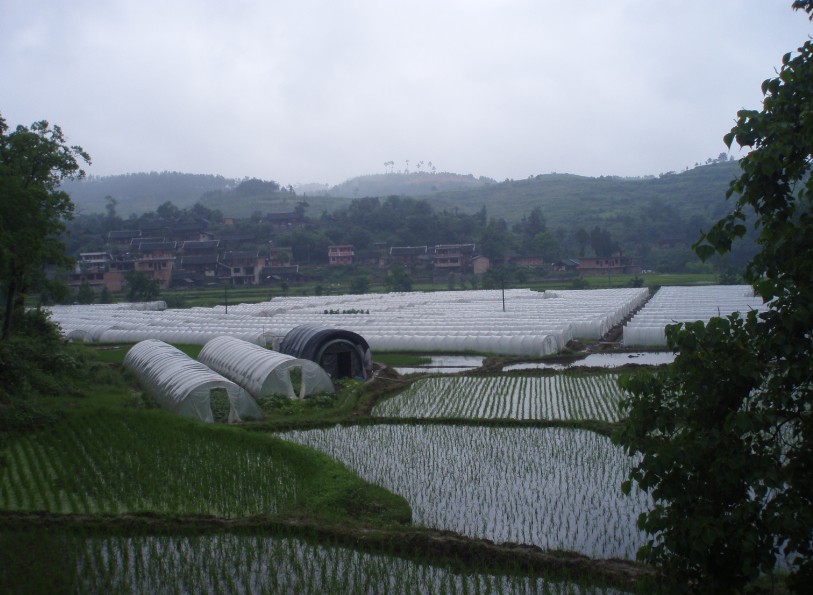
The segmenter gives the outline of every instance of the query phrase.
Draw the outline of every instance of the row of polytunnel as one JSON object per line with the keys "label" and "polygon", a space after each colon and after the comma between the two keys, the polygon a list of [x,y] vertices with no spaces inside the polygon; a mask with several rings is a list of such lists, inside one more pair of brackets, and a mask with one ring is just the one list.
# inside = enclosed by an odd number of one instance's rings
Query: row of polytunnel
{"label": "row of polytunnel", "polygon": [[763,311],[766,306],[761,298],[754,295],[752,287],[744,285],[725,286],[662,287],[652,298],[623,328],[623,343],[629,346],[652,347],[663,347],[667,345],[665,331],[666,326],[674,323],[700,321],[706,322],[713,317],[726,316],[735,312],[745,313],[751,310]]}
{"label": "row of polytunnel", "polygon": [[292,398],[303,398],[312,394],[333,393],[334,387],[328,374],[315,362],[272,351],[233,337],[221,336],[207,342],[196,360],[174,347],[158,339],[146,339],[135,344],[125,356],[124,365],[133,371],[141,383],[155,398],[162,407],[180,415],[209,422],[216,421],[214,402],[222,398],[225,417],[222,421],[235,422],[261,418],[261,411],[255,399],[276,395]]}
{"label": "row of polytunnel", "polygon": [[638,288],[571,290],[538,292],[525,289],[509,289],[503,293],[499,290],[394,293],[334,296],[280,297],[262,303],[210,308],[168,309],[159,302],[147,309],[125,305],[56,306],[52,308],[52,319],[59,324],[65,336],[74,340],[103,343],[135,342],[147,339],[159,339],[169,343],[202,344],[218,336],[228,335],[262,346],[278,347],[290,330],[301,325],[320,325],[354,332],[364,337],[373,351],[474,351],[512,355],[540,356],[559,352],[572,338],[597,340],[627,317],[647,299],[649,290]]}

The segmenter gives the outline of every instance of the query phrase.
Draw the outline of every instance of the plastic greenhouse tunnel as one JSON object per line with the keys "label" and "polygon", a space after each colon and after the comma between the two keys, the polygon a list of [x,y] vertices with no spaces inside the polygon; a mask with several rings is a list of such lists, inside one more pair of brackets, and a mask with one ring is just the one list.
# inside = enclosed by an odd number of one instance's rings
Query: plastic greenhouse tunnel
{"label": "plastic greenhouse tunnel", "polygon": [[133,371],[141,382],[156,399],[163,408],[183,416],[208,422],[221,421],[236,422],[263,417],[259,407],[246,390],[172,346],[157,339],[148,339],[134,345],[125,356],[124,365]]}
{"label": "plastic greenhouse tunnel", "polygon": [[199,361],[243,387],[256,398],[274,395],[282,395],[291,398],[303,398],[312,394],[334,393],[334,387],[328,374],[315,362],[272,351],[258,345],[231,336],[221,336],[207,342],[198,356]]}

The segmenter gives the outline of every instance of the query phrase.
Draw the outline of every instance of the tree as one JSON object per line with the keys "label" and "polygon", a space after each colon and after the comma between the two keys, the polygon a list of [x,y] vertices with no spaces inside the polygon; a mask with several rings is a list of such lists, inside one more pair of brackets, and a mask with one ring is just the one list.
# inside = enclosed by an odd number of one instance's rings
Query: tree
{"label": "tree", "polygon": [[97,296],[89,284],[84,280],[80,285],[78,289],[76,298],[79,304],[93,304]]}
{"label": "tree", "polygon": [[179,208],[170,201],[166,201],[160,205],[156,209],[156,214],[160,217],[167,220],[171,221],[177,219],[180,215],[181,212]]}
{"label": "tree", "polygon": [[368,278],[364,275],[360,275],[355,277],[351,280],[350,289],[350,294],[365,294],[369,292],[370,283]]}
{"label": "tree", "polygon": [[5,295],[5,308],[1,338],[7,339],[11,332],[13,315],[23,309],[24,295],[34,275],[49,263],[66,263],[64,246],[58,238],[60,232],[64,230],[64,221],[72,216],[73,205],[67,193],[58,189],[61,180],[85,177],[78,161],[90,162],[90,157],[81,147],[68,145],[59,126],[52,126],[46,121],[35,122],[29,127],[19,126],[9,134],[7,122],[0,115],[0,285]]}
{"label": "tree", "polygon": [[586,247],[590,241],[590,235],[583,227],[579,227],[576,231],[574,235],[575,240],[579,248],[579,257],[584,257]]}
{"label": "tree", "polygon": [[608,257],[619,251],[618,243],[613,240],[609,231],[596,225],[590,233],[590,243],[596,257]]}
{"label": "tree", "polygon": [[152,301],[157,299],[160,294],[160,288],[159,283],[156,279],[151,279],[143,272],[134,270],[130,270],[123,275],[128,288],[128,300],[133,301]]}
{"label": "tree", "polygon": [[412,291],[412,280],[403,267],[395,266],[390,271],[386,278],[385,283],[388,291],[395,292],[408,292]]}
{"label": "tree", "polygon": [[[813,381],[810,363],[813,359],[813,179],[810,175],[813,148],[813,42],[807,41],[795,55],[785,54],[778,77],[763,82],[763,109],[738,111],[736,124],[724,139],[729,148],[734,142],[751,150],[740,162],[741,175],[731,183],[727,196],[735,198],[733,211],[704,232],[694,247],[701,259],[730,251],[734,241],[746,234],[746,212],[754,215],[760,251],[747,265],[744,277],[768,305],[767,311],[666,327],[668,343],[679,355],[668,371],[633,375],[621,381],[630,394],[621,404],[629,418],[614,438],[630,452],[643,454],[623,488],[629,490],[633,481],[653,494],[654,508],[639,518],[639,526],[652,535],[638,556],[660,563],[693,590],[728,592],[738,590],[760,573],[772,573],[778,555],[790,556],[790,586],[801,592],[807,590],[813,577]],[[793,2],[813,19],[813,0]]]}

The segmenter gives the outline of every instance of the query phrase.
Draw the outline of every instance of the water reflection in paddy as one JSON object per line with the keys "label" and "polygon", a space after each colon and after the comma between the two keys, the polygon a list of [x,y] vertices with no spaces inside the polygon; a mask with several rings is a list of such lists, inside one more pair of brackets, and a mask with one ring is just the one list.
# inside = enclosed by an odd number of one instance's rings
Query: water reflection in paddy
{"label": "water reflection in paddy", "polygon": [[430,362],[421,366],[407,367],[396,367],[395,369],[399,374],[422,373],[453,373],[472,370],[481,367],[484,357],[482,356],[433,355]]}
{"label": "water reflection in paddy", "polygon": [[628,353],[599,353],[591,354],[584,358],[567,362],[533,362],[513,364],[504,367],[502,371],[509,371],[539,369],[566,369],[573,366],[603,368],[617,367],[629,364],[646,365],[654,366],[672,363],[675,358],[674,352],[630,352]]}

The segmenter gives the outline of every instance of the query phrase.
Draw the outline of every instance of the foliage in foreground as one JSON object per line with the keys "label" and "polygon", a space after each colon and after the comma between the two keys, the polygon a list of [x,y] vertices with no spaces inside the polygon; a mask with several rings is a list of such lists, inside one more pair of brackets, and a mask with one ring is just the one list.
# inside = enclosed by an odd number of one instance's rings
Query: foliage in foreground
{"label": "foliage in foreground", "polygon": [[41,276],[41,271],[46,264],[65,264],[64,247],[57,235],[64,230],[64,221],[72,217],[73,205],[67,193],[59,189],[59,184],[63,179],[82,178],[85,174],[80,168],[80,160],[90,164],[90,157],[81,147],[68,145],[59,126],[52,126],[46,121],[35,122],[30,127],[18,126],[9,133],[7,123],[0,114],[0,242],[0,288],[5,299],[3,314],[2,340],[9,339],[14,316],[22,311],[25,291]]}
{"label": "foliage in foreground", "polygon": [[[669,346],[680,352],[671,371],[655,376],[647,374],[623,382],[632,395],[622,405],[630,420],[616,438],[631,452],[643,452],[643,458],[629,478],[654,495],[655,508],[639,518],[639,525],[653,536],[639,553],[643,558],[660,563],[692,590],[707,592],[735,592],[760,574],[772,574],[780,557],[790,565],[789,586],[803,592],[813,578],[813,380],[811,376],[813,313],[813,180],[810,176],[813,135],[813,41],[806,42],[795,55],[785,54],[779,77],[763,82],[763,111],[743,110],[725,142],[753,149],[741,161],[742,175],[731,184],[729,196],[736,196],[734,211],[703,235],[695,250],[704,258],[729,251],[734,240],[746,234],[745,211],[753,208],[758,226],[760,251],[747,266],[745,278],[770,306],[765,313],[701,322],[668,327]],[[804,9],[813,19],[813,1],[794,1],[794,9]]]}
{"label": "foliage in foreground", "polygon": [[[0,431],[22,431],[51,423],[54,418],[40,403],[40,397],[67,393],[90,372],[80,352],[62,339],[56,326],[50,323],[45,313],[38,309],[15,315],[15,332],[8,338],[0,341]],[[0,434],[0,444],[4,440]]]}

